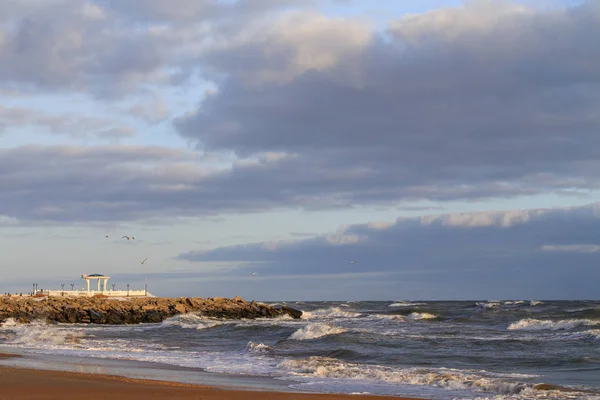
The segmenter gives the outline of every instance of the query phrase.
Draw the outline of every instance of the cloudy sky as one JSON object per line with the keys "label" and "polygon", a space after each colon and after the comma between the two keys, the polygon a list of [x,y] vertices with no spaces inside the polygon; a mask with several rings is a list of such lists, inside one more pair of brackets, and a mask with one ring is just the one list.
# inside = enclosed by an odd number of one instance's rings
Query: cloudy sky
{"label": "cloudy sky", "polygon": [[600,0],[171,0],[5,0],[0,3],[0,265],[3,271],[0,292],[28,291],[34,281],[41,288],[58,288],[61,284],[82,286],[81,273],[105,273],[118,288],[148,286],[155,295],[240,296],[255,300],[418,299],[598,299],[600,279],[600,80]]}

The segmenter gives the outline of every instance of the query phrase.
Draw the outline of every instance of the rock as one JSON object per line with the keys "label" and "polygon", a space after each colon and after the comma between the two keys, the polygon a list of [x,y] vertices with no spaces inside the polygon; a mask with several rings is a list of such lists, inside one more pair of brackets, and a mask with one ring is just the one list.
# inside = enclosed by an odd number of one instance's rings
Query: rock
{"label": "rock", "polygon": [[39,298],[25,297],[11,298],[0,296],[0,323],[9,318],[13,318],[19,322],[26,323],[39,319],[51,322],[74,323],[120,324],[157,323],[175,315],[190,312],[199,313],[205,316],[218,318],[233,319],[244,318],[248,319],[277,317],[283,315],[289,315],[293,318],[300,318],[303,312],[287,307],[282,307],[278,309],[253,301],[249,303],[239,296],[232,299],[224,298],[131,298],[126,301],[121,301],[107,297],[80,298],[66,297],[49,297]]}
{"label": "rock", "polygon": [[281,311],[289,315],[293,318],[295,319],[299,319],[302,317],[303,313],[302,311],[294,309],[290,307],[285,306],[281,306]]}
{"label": "rock", "polygon": [[176,304],[174,308],[178,313],[182,314],[187,312],[186,307],[182,304]]}

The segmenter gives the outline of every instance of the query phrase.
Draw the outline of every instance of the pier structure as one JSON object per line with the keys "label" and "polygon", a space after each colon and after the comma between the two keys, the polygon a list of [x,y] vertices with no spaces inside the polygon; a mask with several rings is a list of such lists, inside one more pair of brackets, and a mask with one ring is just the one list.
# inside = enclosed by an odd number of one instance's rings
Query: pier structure
{"label": "pier structure", "polygon": [[[110,277],[102,274],[82,274],[80,278],[86,281],[86,286],[80,290],[74,290],[74,284],[71,284],[71,290],[64,290],[64,284],[62,290],[37,290],[37,284],[34,284],[34,290],[33,295],[41,295],[67,297],[92,297],[98,295],[109,297],[156,297],[147,291],[147,284],[144,290],[130,289],[130,284],[126,284],[127,290],[114,290],[115,285],[112,285],[113,289],[109,291],[108,284]],[[90,287],[90,280],[96,280],[96,290]]]}
{"label": "pier structure", "polygon": [[97,283],[97,291],[100,292],[102,291],[103,293],[106,291],[106,287],[107,283],[110,278],[109,276],[105,276],[101,274],[89,274],[91,275],[82,274],[80,278],[85,279],[87,286],[87,292],[90,292],[90,280],[96,279]]}

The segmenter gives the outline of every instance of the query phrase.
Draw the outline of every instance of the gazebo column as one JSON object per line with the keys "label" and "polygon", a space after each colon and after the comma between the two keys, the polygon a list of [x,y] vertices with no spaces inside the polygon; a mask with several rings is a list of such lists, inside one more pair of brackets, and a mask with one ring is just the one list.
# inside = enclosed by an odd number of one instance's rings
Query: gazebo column
{"label": "gazebo column", "polygon": [[108,278],[106,278],[104,279],[103,292],[107,290],[107,284]]}
{"label": "gazebo column", "polygon": [[90,290],[90,284],[89,279],[86,279],[87,287],[87,291],[89,294]]}
{"label": "gazebo column", "polygon": [[97,290],[99,293],[100,289],[100,279],[96,279],[97,281]]}

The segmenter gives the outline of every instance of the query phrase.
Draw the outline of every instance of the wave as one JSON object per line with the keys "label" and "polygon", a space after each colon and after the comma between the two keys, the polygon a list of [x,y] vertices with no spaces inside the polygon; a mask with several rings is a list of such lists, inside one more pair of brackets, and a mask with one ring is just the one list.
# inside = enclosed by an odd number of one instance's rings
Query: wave
{"label": "wave", "polygon": [[289,338],[293,340],[309,340],[331,335],[341,334],[342,333],[347,332],[347,329],[326,324],[314,323],[315,324],[310,324],[294,332]]}
{"label": "wave", "polygon": [[330,307],[332,308],[319,309],[311,311],[303,311],[302,319],[323,319],[346,318],[355,318],[364,315],[361,313],[346,311],[338,307]]}
{"label": "wave", "polygon": [[77,330],[69,329],[58,329],[58,324],[50,324],[40,320],[25,324],[18,323],[12,318],[8,318],[0,327],[5,334],[5,344],[36,347],[49,347],[53,348],[65,344],[72,344],[79,343],[81,339],[85,337],[83,333]]}
{"label": "wave", "polygon": [[600,320],[580,319],[573,319],[553,321],[551,320],[523,319],[509,325],[507,329],[510,330],[532,330],[536,331],[545,330],[549,330],[553,331],[558,330],[565,330],[572,329],[583,326],[596,326],[600,325]]}
{"label": "wave", "polygon": [[291,359],[285,360],[279,364],[279,368],[289,371],[294,374],[294,380],[300,377],[309,378],[326,378],[369,381],[411,385],[424,385],[440,387],[455,390],[470,390],[503,394],[516,394],[531,385],[515,381],[514,378],[525,377],[533,377],[529,375],[494,374],[484,371],[474,372],[443,368],[398,368],[375,365],[369,365],[347,362],[332,358],[315,356],[304,359]]}
{"label": "wave", "polygon": [[475,303],[476,307],[483,309],[497,309],[501,308],[506,309],[513,309],[516,307],[524,306],[527,307],[541,305],[545,303],[538,300],[524,301],[526,300],[508,300],[504,301],[496,300],[490,300],[485,302],[479,302]]}
{"label": "wave", "polygon": [[160,327],[169,327],[176,326],[185,329],[194,329],[199,330],[211,328],[219,325],[223,324],[223,321],[203,317],[197,314],[187,313],[188,314],[183,314],[172,317],[165,320],[161,323]]}
{"label": "wave", "polygon": [[415,303],[404,301],[397,301],[387,306],[390,307],[406,307],[419,306],[423,306],[427,304],[425,303]]}
{"label": "wave", "polygon": [[596,326],[600,325],[600,320],[580,319],[575,319],[559,320],[555,321],[551,320],[523,319],[509,325],[507,329],[510,330],[528,330],[535,331],[548,330],[552,331],[573,329],[584,326]]}
{"label": "wave", "polygon": [[422,313],[418,312],[412,312],[412,313],[408,315],[408,318],[414,320],[420,320],[435,319],[439,318],[437,315],[425,312]]}
{"label": "wave", "polygon": [[579,332],[565,334],[559,339],[566,340],[578,341],[581,340],[600,340],[600,329],[592,329],[588,330]]}
{"label": "wave", "polygon": [[262,343],[255,343],[251,341],[249,341],[246,348],[246,352],[252,353],[256,353],[260,354],[269,353],[272,349],[271,347]]}

